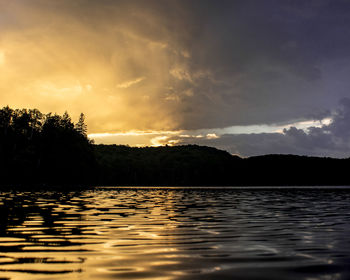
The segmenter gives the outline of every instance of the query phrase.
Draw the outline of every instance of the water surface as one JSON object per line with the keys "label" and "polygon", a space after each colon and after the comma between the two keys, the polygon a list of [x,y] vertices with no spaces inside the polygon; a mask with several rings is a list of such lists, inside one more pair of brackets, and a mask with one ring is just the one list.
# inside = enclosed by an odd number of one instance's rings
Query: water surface
{"label": "water surface", "polygon": [[112,189],[103,188],[92,191],[66,192],[0,192],[0,279],[85,279],[350,279],[350,188],[280,188],[276,189],[254,188],[213,189],[199,188],[184,189],[178,188],[134,188]]}

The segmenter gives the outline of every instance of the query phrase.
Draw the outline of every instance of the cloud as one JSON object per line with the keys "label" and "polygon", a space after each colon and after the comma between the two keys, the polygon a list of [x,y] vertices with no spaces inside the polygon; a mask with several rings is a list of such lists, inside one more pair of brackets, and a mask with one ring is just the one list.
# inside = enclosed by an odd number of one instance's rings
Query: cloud
{"label": "cloud", "polygon": [[209,133],[206,135],[207,139],[216,139],[220,137],[218,136],[214,133]]}
{"label": "cloud", "polygon": [[261,133],[239,134],[225,134],[214,137],[210,134],[205,137],[198,137],[195,135],[173,135],[164,140],[163,144],[171,140],[176,141],[176,144],[191,144],[195,143],[201,145],[213,146],[228,151],[233,154],[237,154],[243,156],[251,156],[267,154],[292,154],[318,156],[340,157],[338,158],[350,157],[350,99],[341,99],[339,108],[332,115],[332,120],[318,127],[312,126],[302,129],[293,126],[286,128],[280,133]]}
{"label": "cloud", "polygon": [[81,111],[87,116],[89,132],[113,132],[129,130],[164,130],[176,128],[180,124],[172,117],[177,109],[166,100],[166,91],[173,49],[169,47],[165,30],[161,33],[162,21],[157,15],[156,6],[143,9],[146,3],[137,3],[102,1],[96,2],[87,0],[74,2],[68,1],[51,2],[35,0],[9,2],[0,0],[0,7],[5,16],[0,21],[0,29],[2,36],[0,43],[0,79],[1,105],[19,108],[25,107],[37,108],[44,112],[55,112],[62,113],[67,110],[76,119]]}
{"label": "cloud", "polygon": [[5,53],[4,52],[0,50],[0,67],[4,65],[5,63]]}
{"label": "cloud", "polygon": [[145,77],[140,77],[138,78],[137,78],[133,80],[126,81],[117,85],[117,88],[128,88],[134,85],[139,83],[145,79]]}
{"label": "cloud", "polygon": [[[0,22],[0,87],[1,105],[16,107],[34,107],[46,112],[51,111],[61,113],[67,110],[76,118],[82,110],[86,115],[90,133],[135,130],[190,130],[223,128],[233,126],[272,125],[324,117],[335,107],[339,98],[349,97],[350,83],[348,77],[350,69],[350,2],[340,0],[298,1],[256,0],[220,1],[200,0],[157,1],[153,0],[117,1],[67,0],[55,1],[33,0],[0,0],[1,17]],[[260,136],[263,143],[273,141],[270,135]]]}
{"label": "cloud", "polygon": [[113,133],[96,133],[88,135],[90,139],[93,139],[96,144],[114,144],[136,146],[159,146],[163,145],[166,140],[165,144],[174,145],[178,141],[169,139],[174,135],[177,135],[181,133],[178,131],[123,131],[125,132]]}

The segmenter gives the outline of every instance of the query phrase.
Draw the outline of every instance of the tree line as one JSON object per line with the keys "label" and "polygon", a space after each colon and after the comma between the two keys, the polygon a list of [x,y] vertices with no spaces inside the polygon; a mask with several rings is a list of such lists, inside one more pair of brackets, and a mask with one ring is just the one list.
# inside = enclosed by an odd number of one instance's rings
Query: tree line
{"label": "tree line", "polygon": [[71,118],[66,111],[62,116],[54,113],[44,114],[36,109],[12,109],[7,106],[0,110],[0,159],[1,183],[6,185],[31,183],[36,184],[55,184],[66,183],[68,179],[72,184],[81,183],[88,183],[90,179],[85,173],[94,168],[94,159],[92,145],[91,141],[87,138],[87,127],[85,123],[84,114],[81,114],[77,123],[73,123]]}
{"label": "tree line", "polygon": [[350,179],[348,175],[350,159],[340,159],[287,155],[269,155],[246,158],[241,158],[211,147],[192,145],[179,146],[145,147],[141,148],[118,145],[96,145],[88,139],[84,114],[80,115],[78,122],[74,123],[67,112],[62,115],[54,114],[44,114],[35,109],[20,109],[14,110],[8,107],[0,109],[0,185],[7,186],[64,186],[79,185],[90,186],[99,185],[192,186],[220,186],[273,185],[350,185]]}

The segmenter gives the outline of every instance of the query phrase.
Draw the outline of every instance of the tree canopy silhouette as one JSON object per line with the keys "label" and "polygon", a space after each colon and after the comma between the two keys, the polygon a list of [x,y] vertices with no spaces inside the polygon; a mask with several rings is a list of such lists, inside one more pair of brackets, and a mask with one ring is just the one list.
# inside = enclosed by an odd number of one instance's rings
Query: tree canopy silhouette
{"label": "tree canopy silhouette", "polygon": [[117,145],[95,145],[87,138],[87,128],[84,114],[80,115],[78,122],[74,123],[67,112],[62,115],[49,113],[44,114],[35,109],[12,109],[7,106],[0,110],[0,185],[50,185],[146,185],[181,186],[205,185],[209,186],[228,185],[232,186],[243,185],[350,185],[350,179],[348,173],[350,159],[339,159],[286,155],[269,155],[246,158],[242,158],[214,148],[194,145],[179,146],[149,147],[140,148]]}
{"label": "tree canopy silhouette", "polygon": [[24,183],[43,183],[47,184],[56,183],[82,183],[87,182],[91,179],[88,171],[94,167],[94,158],[91,143],[87,137],[83,113],[75,126],[67,112],[62,116],[50,113],[44,114],[35,109],[21,109],[13,110],[7,106],[0,110],[0,165],[3,181],[9,184]]}
{"label": "tree canopy silhouette", "polygon": [[85,123],[85,115],[82,113],[81,112],[79,119],[80,120],[76,123],[75,128],[80,134],[85,136],[86,138],[87,136],[87,125]]}

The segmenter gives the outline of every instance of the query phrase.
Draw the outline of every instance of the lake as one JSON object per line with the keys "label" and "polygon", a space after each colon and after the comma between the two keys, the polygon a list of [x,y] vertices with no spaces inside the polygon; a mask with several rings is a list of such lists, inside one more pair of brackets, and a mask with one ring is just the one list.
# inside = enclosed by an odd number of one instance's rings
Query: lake
{"label": "lake", "polygon": [[275,188],[130,188],[101,188],[85,191],[59,192],[50,191],[40,192],[0,192],[0,279],[118,279],[311,279],[350,279],[350,188],[341,187],[315,188],[282,188]]}

